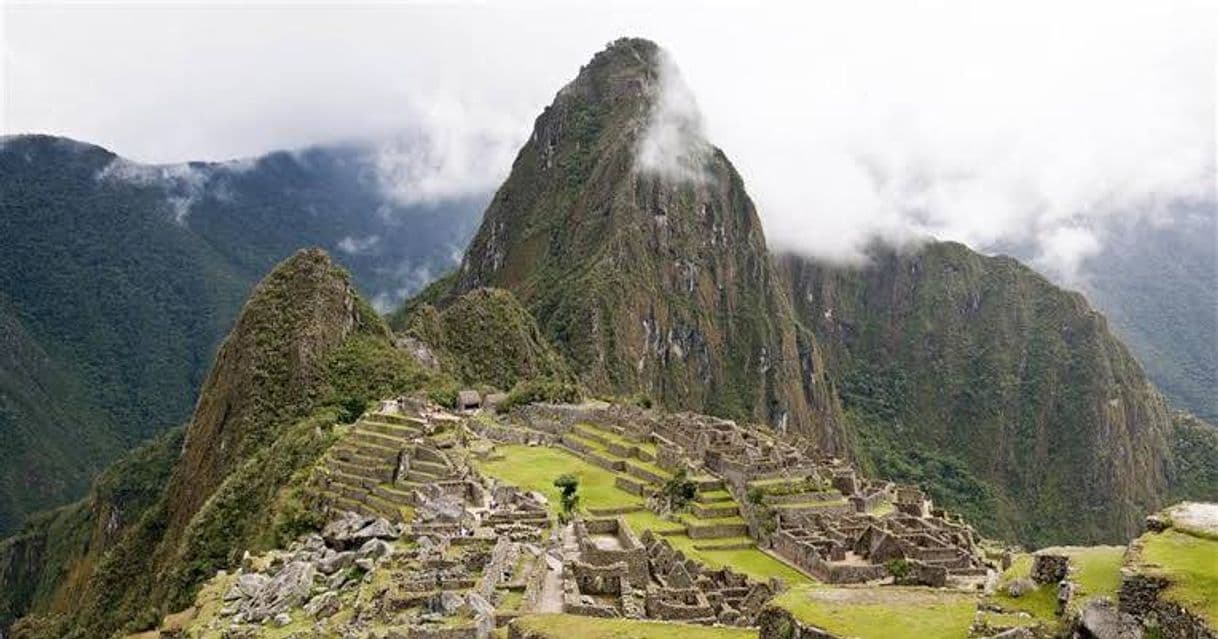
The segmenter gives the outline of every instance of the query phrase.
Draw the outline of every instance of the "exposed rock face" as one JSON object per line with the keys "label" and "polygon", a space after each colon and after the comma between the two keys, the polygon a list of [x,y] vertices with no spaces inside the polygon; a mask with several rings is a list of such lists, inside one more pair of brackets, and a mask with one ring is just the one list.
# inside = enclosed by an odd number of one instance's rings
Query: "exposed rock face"
{"label": "exposed rock face", "polygon": [[323,357],[359,326],[370,325],[374,318],[362,317],[352,285],[322,250],[303,250],[281,264],[258,286],[222,347],[202,389],[198,406],[170,485],[171,529],[183,526],[234,466],[248,457],[251,450],[267,445],[276,434],[265,413],[269,407],[293,405],[292,397],[307,397],[319,380]]}
{"label": "exposed rock face", "polygon": [[1012,534],[1035,545],[1123,540],[1138,532],[1143,514],[1160,506],[1171,476],[1169,409],[1126,349],[1110,332],[1104,317],[1092,309],[1081,295],[1060,289],[1011,258],[982,256],[957,243],[932,243],[908,252],[877,250],[864,268],[836,268],[790,255],[781,259],[798,315],[820,337],[849,408],[851,380],[871,402],[880,386],[887,392],[883,429],[899,444],[954,455],[997,491],[997,514],[986,532]]}
{"label": "exposed rock face", "polygon": [[827,379],[815,337],[797,327],[768,255],[760,222],[739,175],[721,152],[702,139],[693,105],[674,106],[680,82],[657,46],[645,40],[622,39],[597,55],[537,119],[532,135],[517,157],[511,175],[496,195],[466,255],[449,297],[489,285],[513,291],[593,389],[621,393],[646,392],[667,406],[762,421],[801,432],[830,451],[845,448],[835,395]]}
{"label": "exposed rock face", "polygon": [[519,381],[541,377],[565,380],[574,379],[565,361],[540,331],[534,319],[510,291],[495,289],[475,289],[451,302],[441,311],[430,305],[422,305],[411,313],[407,330],[410,335],[402,341],[409,346],[413,342],[416,351],[425,351],[463,383],[489,385],[505,390],[510,389]]}

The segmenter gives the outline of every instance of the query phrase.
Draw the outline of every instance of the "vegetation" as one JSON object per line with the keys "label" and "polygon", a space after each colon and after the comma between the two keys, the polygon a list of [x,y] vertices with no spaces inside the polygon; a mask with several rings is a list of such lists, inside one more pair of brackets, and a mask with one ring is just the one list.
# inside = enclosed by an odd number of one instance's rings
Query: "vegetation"
{"label": "vegetation", "polygon": [[665,509],[669,512],[679,512],[684,510],[697,494],[697,485],[689,479],[686,469],[681,468],[670,478],[666,482],[661,490],[661,494],[665,503]]}
{"label": "vegetation", "polygon": [[[19,559],[32,576],[13,585],[11,614],[36,613],[25,622],[55,637],[95,636],[99,632],[142,630],[169,611],[189,604],[199,584],[220,569],[234,567],[243,551],[270,548],[312,523],[301,487],[334,436],[333,423],[356,408],[350,398],[383,397],[426,387],[434,377],[393,344],[381,318],[351,291],[347,276],[318,251],[302,252],[276,269],[258,288],[217,359],[182,448],[175,449],[171,464],[147,464],[148,472],[125,471],[133,480],[152,482],[131,488],[101,482],[73,529],[87,541],[66,547],[42,547],[42,554]],[[103,499],[142,505],[142,511],[129,514],[115,531],[97,523],[106,515]],[[48,537],[54,530],[49,526],[32,534]],[[65,573],[80,581],[62,582],[57,576]]]}
{"label": "vegetation", "polygon": [[567,473],[559,476],[553,483],[560,491],[561,518],[564,523],[571,520],[575,513],[578,509],[580,498],[577,492],[579,487],[579,482],[578,478],[571,474]]}
{"label": "vegetation", "polygon": [[541,333],[533,319],[510,292],[498,289],[476,289],[454,300],[441,310],[431,305],[417,306],[408,320],[407,333],[425,343],[440,360],[444,370],[466,385],[485,385],[500,389],[509,389],[527,380],[546,378],[560,383],[574,380],[565,362]]}
{"label": "vegetation", "polygon": [[581,398],[581,392],[578,386],[572,383],[548,379],[535,379],[521,382],[514,387],[503,402],[496,408],[498,412],[509,412],[513,407],[534,403],[578,403]]}
{"label": "vegetation", "polygon": [[[1101,597],[1115,598],[1120,586],[1121,568],[1125,555],[1125,546],[1097,546],[1093,547],[1070,547],[1048,548],[1043,551],[1069,556],[1072,568],[1071,579],[1078,587],[1071,604],[1072,609],[1078,610],[1088,600]],[[1034,557],[1029,554],[1020,554],[1015,557],[1010,568],[1002,574],[996,592],[989,597],[989,601],[1008,611],[1028,613],[1039,622],[1051,628],[1058,627],[1062,620],[1057,615],[1057,585],[1037,585],[1029,579]],[[1015,596],[1009,593],[1009,586],[1018,581],[1031,585],[1030,590]]]}
{"label": "vegetation", "polygon": [[358,145],[319,147],[300,152],[271,154],[239,167],[200,163],[170,167],[139,166],[96,146],[46,135],[6,137],[0,156],[0,424],[0,537],[15,531],[24,515],[82,498],[97,474],[129,449],[188,419],[221,339],[230,328],[252,286],[279,261],[306,245],[328,246],[352,269],[355,285],[387,308],[424,283],[429,274],[451,266],[453,248],[464,246],[476,225],[487,195],[410,207],[389,198],[367,179],[376,153]]}
{"label": "vegetation", "polygon": [[835,635],[871,639],[956,639],[967,636],[976,610],[975,599],[967,594],[893,587],[881,589],[794,588],[778,596],[773,603],[787,610],[799,621],[820,627]]}
{"label": "vegetation", "polygon": [[1152,533],[1143,536],[1136,542],[1138,548],[1133,562],[1142,572],[1165,577],[1172,583],[1164,593],[1164,598],[1178,603],[1198,614],[1212,626],[1218,626],[1218,571],[1215,567],[1215,559],[1218,555],[1218,540],[1192,534],[1173,528],[1158,534]]}
{"label": "vegetation", "polygon": [[[798,317],[819,335],[833,337],[823,343],[846,409],[853,414],[855,451],[874,471],[900,481],[918,481],[942,504],[974,520],[983,531],[1037,547],[1059,543],[1099,543],[1126,539],[1140,529],[1142,515],[1155,510],[1168,492],[1170,414],[1136,362],[1081,295],[1060,289],[1012,258],[983,256],[956,243],[936,242],[909,253],[877,248],[865,268],[837,268],[791,257],[784,260]],[[1077,503],[1105,506],[1079,511]]]}

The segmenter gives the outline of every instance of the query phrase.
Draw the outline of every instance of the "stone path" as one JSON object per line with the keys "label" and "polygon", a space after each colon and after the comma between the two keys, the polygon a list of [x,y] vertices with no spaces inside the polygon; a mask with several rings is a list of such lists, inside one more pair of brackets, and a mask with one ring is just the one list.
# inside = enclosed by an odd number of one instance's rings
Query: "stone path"
{"label": "stone path", "polygon": [[[541,596],[538,601],[536,612],[541,613],[563,613],[563,582],[561,561],[556,564],[547,561],[547,572],[543,581]],[[573,526],[569,524],[562,528],[561,532],[562,538],[562,548],[564,556],[572,552],[578,552],[578,545],[576,541]]]}

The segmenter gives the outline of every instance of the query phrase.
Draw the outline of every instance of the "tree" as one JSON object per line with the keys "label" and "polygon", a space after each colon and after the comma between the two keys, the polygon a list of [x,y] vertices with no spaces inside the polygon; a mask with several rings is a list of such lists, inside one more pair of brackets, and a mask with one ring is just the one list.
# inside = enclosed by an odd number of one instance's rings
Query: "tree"
{"label": "tree", "polygon": [[676,512],[684,509],[689,502],[696,496],[697,488],[696,484],[688,478],[687,471],[683,468],[664,484],[662,494],[669,512]]}
{"label": "tree", "polygon": [[561,520],[565,523],[571,519],[579,504],[579,496],[577,493],[579,485],[579,479],[571,474],[562,474],[554,481],[553,485],[561,490]]}

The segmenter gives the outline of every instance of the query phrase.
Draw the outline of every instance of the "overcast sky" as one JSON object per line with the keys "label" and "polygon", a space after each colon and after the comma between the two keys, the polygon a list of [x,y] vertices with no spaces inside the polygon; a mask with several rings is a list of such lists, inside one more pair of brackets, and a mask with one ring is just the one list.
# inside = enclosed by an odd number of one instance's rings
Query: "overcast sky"
{"label": "overcast sky", "polygon": [[427,175],[406,177],[405,187],[443,196],[492,188],[504,177],[536,114],[593,53],[621,34],[649,36],[668,49],[701,107],[709,137],[736,162],[761,213],[772,245],[849,261],[871,237],[907,238],[924,232],[982,248],[1019,241],[1036,247],[1039,265],[1069,278],[1079,261],[1103,246],[1105,219],[1147,216],[1163,219],[1173,202],[1215,199],[1215,11],[1213,2],[925,2],[671,3],[606,2],[370,4],[364,7],[192,5],[6,4],[3,13],[3,131],[54,133],[100,144],[132,159],[150,162],[226,159],[341,139],[386,136],[403,129],[428,140]]}

